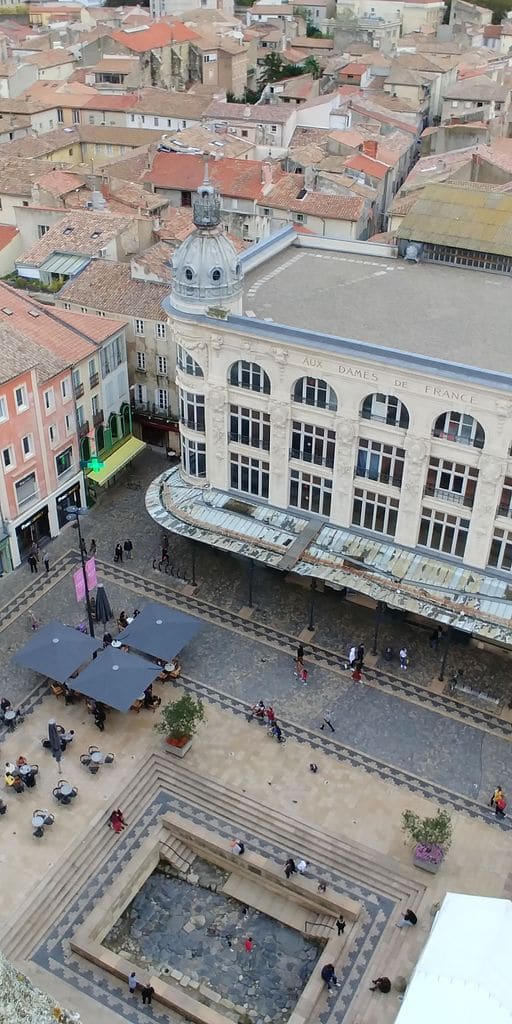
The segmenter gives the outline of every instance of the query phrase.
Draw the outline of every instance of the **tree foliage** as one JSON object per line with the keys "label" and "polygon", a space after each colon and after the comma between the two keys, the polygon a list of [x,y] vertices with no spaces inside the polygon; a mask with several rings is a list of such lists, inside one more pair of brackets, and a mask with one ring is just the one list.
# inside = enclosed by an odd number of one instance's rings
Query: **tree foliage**
{"label": "tree foliage", "polygon": [[438,846],[444,851],[448,850],[452,841],[452,824],[450,815],[445,810],[439,810],[435,816],[422,818],[413,811],[407,809],[402,812],[402,830],[410,841],[427,846]]}

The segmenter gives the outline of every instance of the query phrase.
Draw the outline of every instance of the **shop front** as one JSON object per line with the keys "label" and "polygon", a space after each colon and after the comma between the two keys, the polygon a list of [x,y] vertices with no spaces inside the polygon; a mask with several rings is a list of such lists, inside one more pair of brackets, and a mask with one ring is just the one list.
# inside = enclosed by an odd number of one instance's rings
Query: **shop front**
{"label": "shop front", "polygon": [[22,560],[27,557],[34,542],[39,545],[45,540],[49,539],[51,535],[50,527],[48,506],[45,505],[34,513],[22,523],[16,527],[16,535],[20,558]]}
{"label": "shop front", "polygon": [[2,526],[0,537],[0,576],[3,576],[6,572],[10,572],[12,569],[12,562],[10,548],[10,539],[7,533],[4,532],[4,528]]}
{"label": "shop front", "polygon": [[67,524],[67,509],[70,505],[74,505],[80,507],[82,503],[81,498],[81,494],[80,481],[77,481],[56,498],[56,506],[59,529]]}

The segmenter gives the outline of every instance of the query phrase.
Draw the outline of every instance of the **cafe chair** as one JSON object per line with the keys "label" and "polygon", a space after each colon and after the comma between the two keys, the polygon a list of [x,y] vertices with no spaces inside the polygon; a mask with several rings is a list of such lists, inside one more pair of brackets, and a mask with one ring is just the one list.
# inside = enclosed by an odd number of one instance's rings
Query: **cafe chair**
{"label": "cafe chair", "polygon": [[90,745],[88,749],[88,754],[91,755],[94,753],[100,752],[98,747],[94,745]]}
{"label": "cafe chair", "polygon": [[90,762],[88,766],[88,770],[89,770],[91,774],[97,774],[99,770],[100,765],[96,763]]}
{"label": "cafe chair", "polygon": [[38,839],[43,837],[44,835],[44,828],[40,826],[34,830],[33,831],[33,837]]}
{"label": "cafe chair", "polygon": [[115,756],[113,753],[109,752],[109,753],[105,754],[103,761],[104,761],[104,764],[111,764],[114,762]]}
{"label": "cafe chair", "polygon": [[39,773],[39,765],[37,764],[33,764],[30,766],[33,774],[36,775]]}
{"label": "cafe chair", "polygon": [[57,785],[57,787],[54,787],[52,793],[54,798],[59,802],[63,802],[64,798],[60,791],[60,789]]}
{"label": "cafe chair", "polygon": [[51,813],[44,812],[44,825],[46,826],[52,826],[55,820],[55,816]]}
{"label": "cafe chair", "polygon": [[50,683],[50,689],[54,696],[59,697],[65,694],[65,690],[63,686],[62,686],[57,683]]}
{"label": "cafe chair", "polygon": [[88,768],[91,764],[91,759],[90,754],[86,754],[84,753],[80,755],[80,763]]}

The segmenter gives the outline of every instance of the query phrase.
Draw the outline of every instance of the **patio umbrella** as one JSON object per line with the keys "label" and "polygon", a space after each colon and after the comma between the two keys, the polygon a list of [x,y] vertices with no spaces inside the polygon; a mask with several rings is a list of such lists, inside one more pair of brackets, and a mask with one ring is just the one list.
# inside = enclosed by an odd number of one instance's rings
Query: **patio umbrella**
{"label": "patio umbrella", "polygon": [[105,625],[109,620],[113,618],[113,613],[105,591],[104,585],[98,582],[95,605],[95,609],[96,619]]}
{"label": "patio umbrella", "polygon": [[50,719],[48,723],[48,738],[52,755],[57,762],[59,774],[62,771],[60,763],[62,755],[61,740],[56,723],[54,719]]}
{"label": "patio umbrella", "polygon": [[29,668],[58,682],[64,683],[81,666],[90,660],[94,653],[102,647],[102,642],[79,632],[74,628],[55,621],[39,628],[21,649],[12,658],[14,663]]}

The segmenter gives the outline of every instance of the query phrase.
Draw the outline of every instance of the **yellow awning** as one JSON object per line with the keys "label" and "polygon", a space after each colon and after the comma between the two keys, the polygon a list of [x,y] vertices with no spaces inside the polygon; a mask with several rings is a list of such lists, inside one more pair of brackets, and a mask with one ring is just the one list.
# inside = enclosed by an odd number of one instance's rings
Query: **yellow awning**
{"label": "yellow awning", "polygon": [[137,438],[130,436],[117,450],[104,459],[104,465],[102,469],[94,471],[90,471],[86,476],[96,484],[101,486],[105,484],[123,467],[128,463],[140,452],[146,447],[145,443]]}

